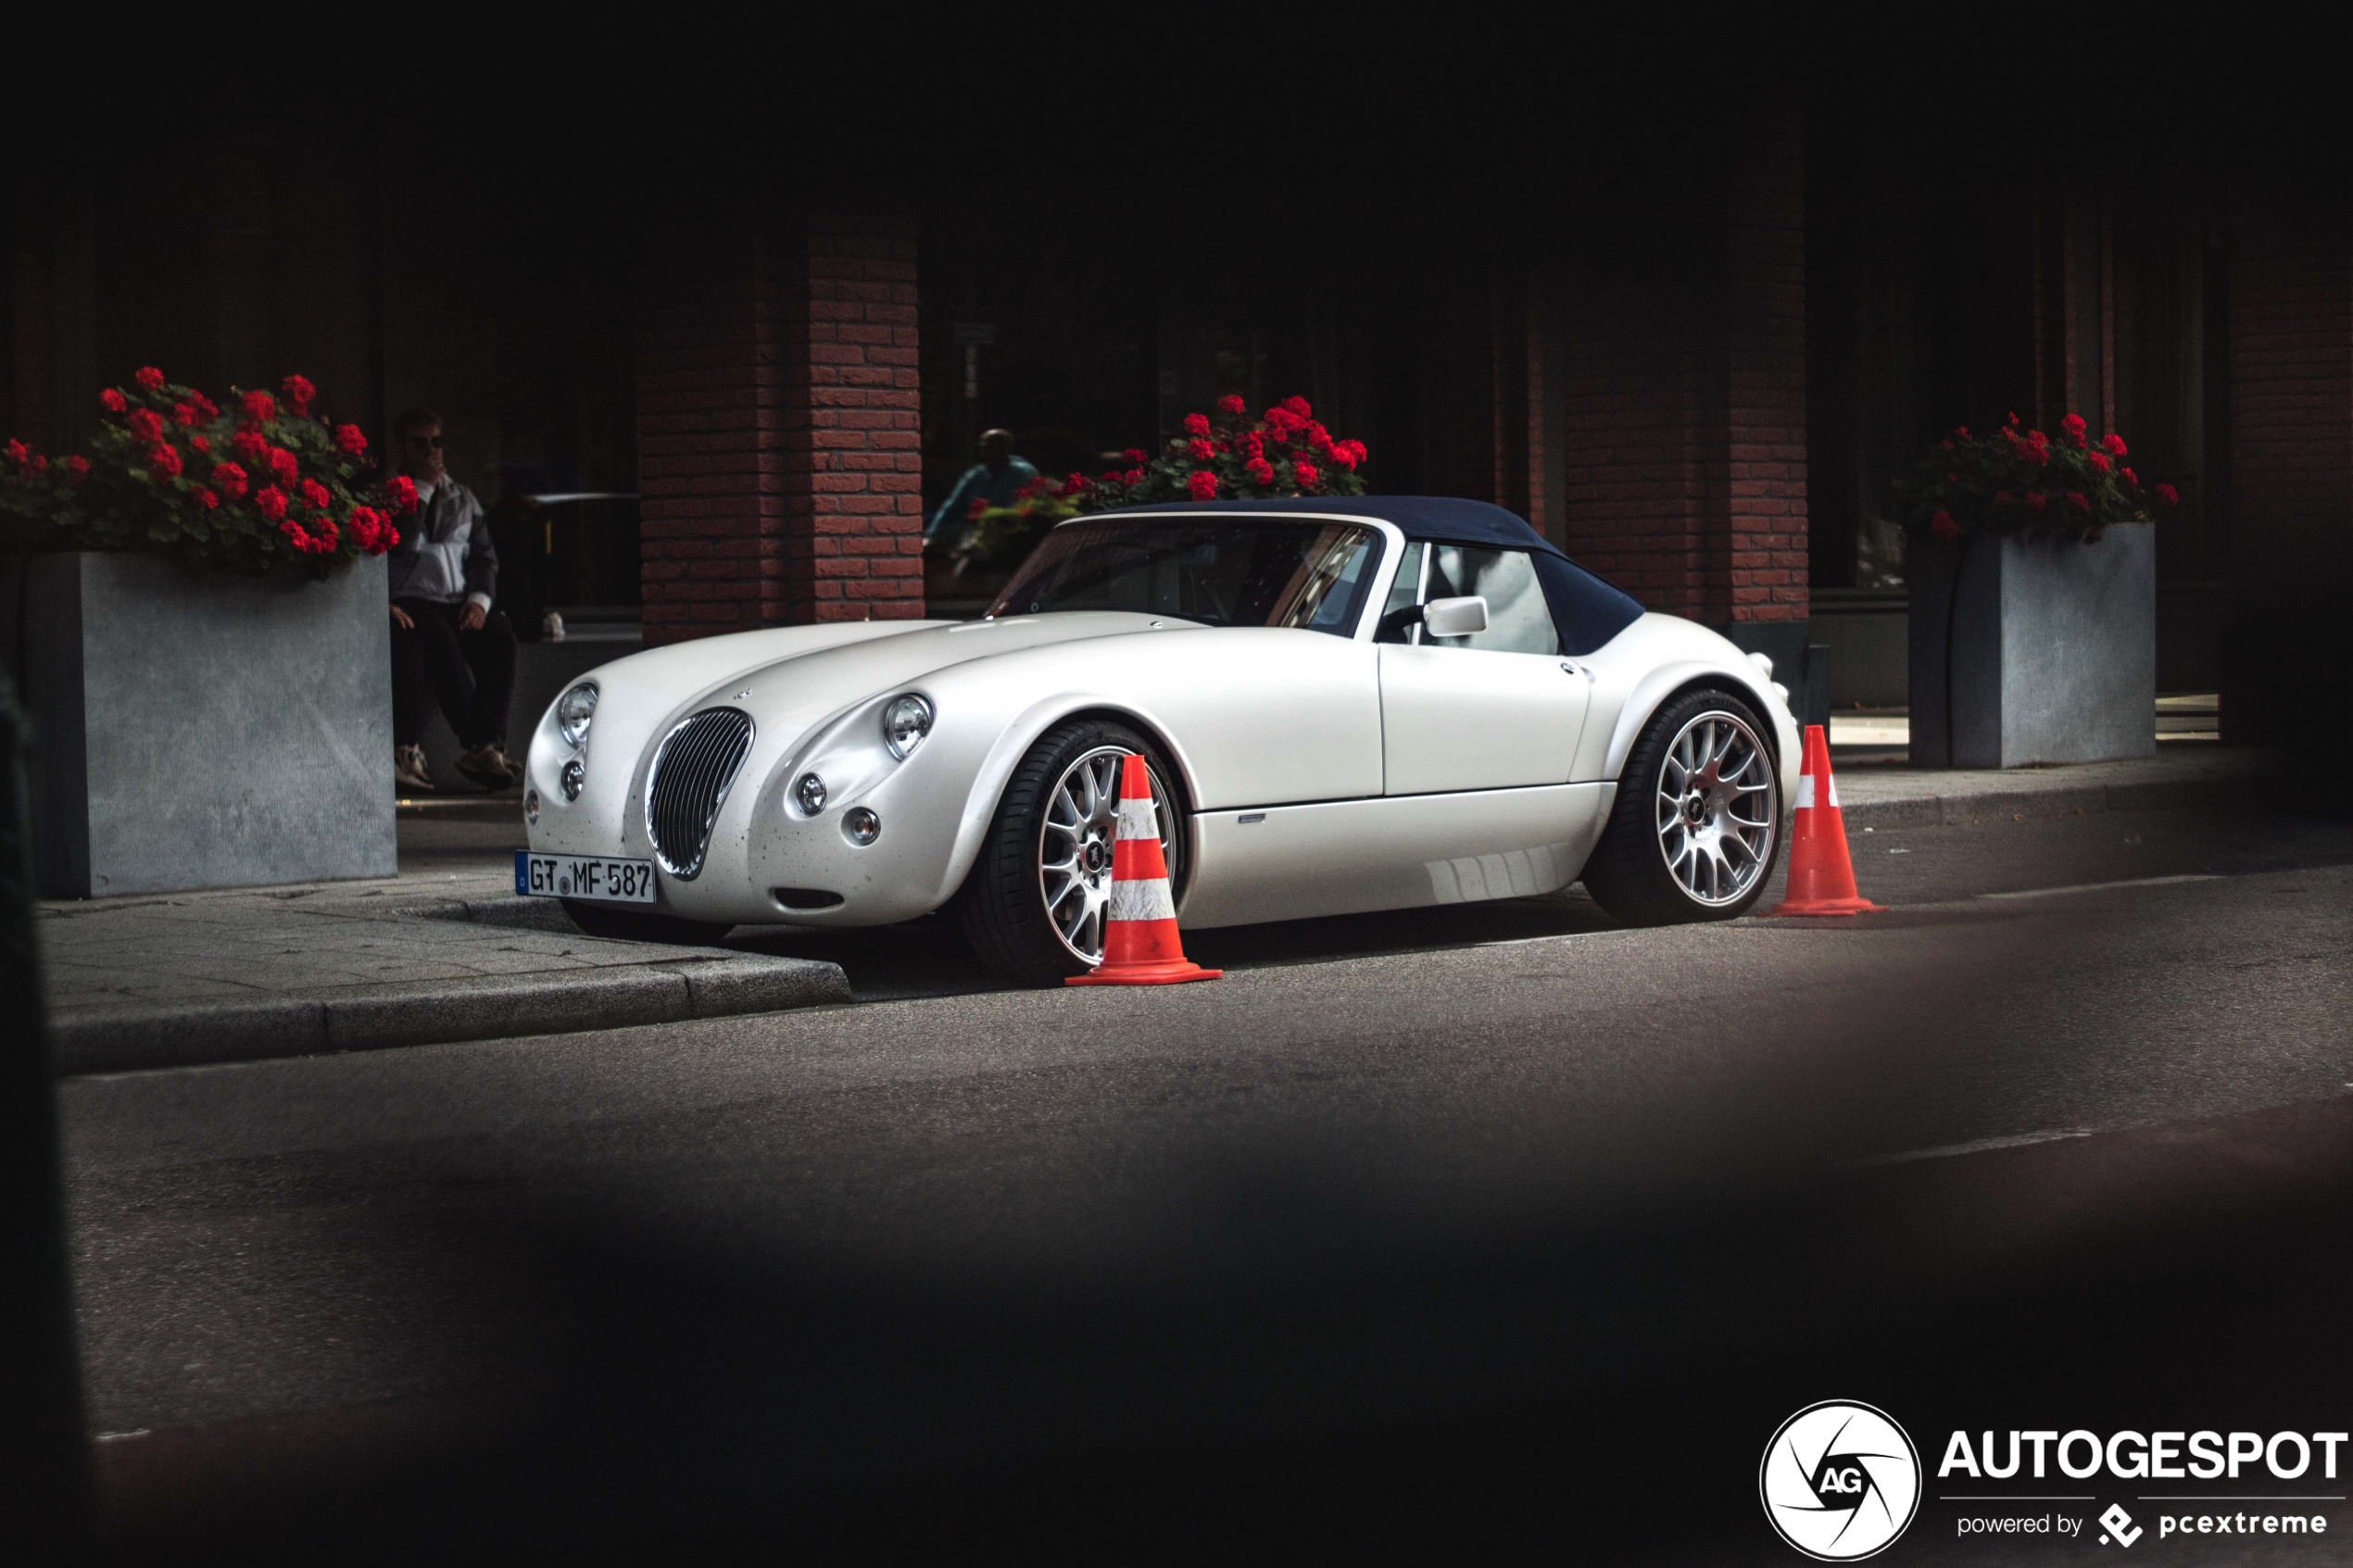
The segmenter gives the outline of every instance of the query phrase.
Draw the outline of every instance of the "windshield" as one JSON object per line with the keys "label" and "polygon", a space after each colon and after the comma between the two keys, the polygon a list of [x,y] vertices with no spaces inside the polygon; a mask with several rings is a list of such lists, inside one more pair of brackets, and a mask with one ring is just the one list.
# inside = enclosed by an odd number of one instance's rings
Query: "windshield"
{"label": "windshield", "polygon": [[1115,610],[1164,615],[1220,626],[1293,627],[1349,635],[1379,558],[1378,533],[1354,523],[1227,517],[1215,519],[1128,516],[1073,521],[1048,533],[988,611],[997,616],[1070,610]]}

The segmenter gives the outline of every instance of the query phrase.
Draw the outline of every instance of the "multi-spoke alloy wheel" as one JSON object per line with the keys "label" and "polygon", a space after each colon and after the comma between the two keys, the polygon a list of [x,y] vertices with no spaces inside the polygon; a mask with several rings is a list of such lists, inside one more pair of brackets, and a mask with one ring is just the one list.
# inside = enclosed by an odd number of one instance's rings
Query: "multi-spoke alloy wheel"
{"label": "multi-spoke alloy wheel", "polygon": [[[1128,750],[1107,745],[1087,752],[1070,763],[1049,794],[1040,826],[1038,856],[1039,886],[1049,919],[1063,946],[1090,966],[1101,961],[1103,945],[1103,912],[1109,901],[1121,775]],[[1169,852],[1169,804],[1160,778],[1148,767],[1164,859]]]}
{"label": "multi-spoke alloy wheel", "polygon": [[1777,800],[1769,755],[1747,721],[1718,709],[1690,719],[1667,748],[1655,784],[1657,840],[1670,874],[1692,900],[1711,907],[1733,903],[1751,891],[1769,865],[1777,826]]}
{"label": "multi-spoke alloy wheel", "polygon": [[1176,776],[1166,758],[1151,740],[1126,725],[1104,719],[1079,719],[1059,726],[1038,740],[1004,786],[991,826],[958,900],[963,927],[976,954],[1000,972],[1027,984],[1053,985],[1101,962],[1117,827],[1118,793],[1125,761],[1133,753],[1145,757],[1171,888],[1181,897],[1188,850],[1186,809],[1168,785]]}
{"label": "multi-spoke alloy wheel", "polygon": [[1583,882],[1599,903],[1620,920],[1645,924],[1730,918],[1747,909],[1763,892],[1779,848],[1781,805],[1775,756],[1763,738],[1764,728],[1746,703],[1726,692],[1703,689],[1683,694],[1655,713],[1629,754],[1606,829],[1584,869]]}

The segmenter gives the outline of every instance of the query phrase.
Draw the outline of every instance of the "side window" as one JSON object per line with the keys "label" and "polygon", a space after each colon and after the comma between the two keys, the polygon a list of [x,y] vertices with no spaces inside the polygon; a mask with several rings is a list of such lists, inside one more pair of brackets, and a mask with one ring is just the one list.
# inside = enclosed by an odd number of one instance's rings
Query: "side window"
{"label": "side window", "polygon": [[1433,546],[1423,601],[1471,596],[1484,596],[1488,603],[1489,625],[1486,632],[1465,637],[1441,639],[1417,638],[1430,646],[1548,655],[1560,652],[1558,633],[1529,552],[1438,545]]}

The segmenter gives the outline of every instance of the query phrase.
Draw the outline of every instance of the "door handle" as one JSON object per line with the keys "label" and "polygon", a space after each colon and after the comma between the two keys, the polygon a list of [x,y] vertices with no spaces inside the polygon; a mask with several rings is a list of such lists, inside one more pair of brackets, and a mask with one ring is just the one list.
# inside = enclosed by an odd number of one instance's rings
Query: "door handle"
{"label": "door handle", "polygon": [[1594,683],[1596,679],[1592,670],[1567,660],[1561,660],[1560,667],[1565,672],[1580,676],[1590,684]]}

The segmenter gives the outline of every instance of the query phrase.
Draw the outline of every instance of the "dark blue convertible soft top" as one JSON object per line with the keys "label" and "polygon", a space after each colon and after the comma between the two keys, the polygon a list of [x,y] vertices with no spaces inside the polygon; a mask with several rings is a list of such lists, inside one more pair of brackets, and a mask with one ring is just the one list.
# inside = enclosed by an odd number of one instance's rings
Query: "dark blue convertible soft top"
{"label": "dark blue convertible soft top", "polygon": [[1530,551],[1566,654],[1581,655],[1598,649],[1644,612],[1631,596],[1579,566],[1518,516],[1492,504],[1463,498],[1423,496],[1360,496],[1356,497],[1288,497],[1176,504],[1135,508],[1139,512],[1277,514],[1301,512],[1376,519],[1394,524],[1409,540]]}

